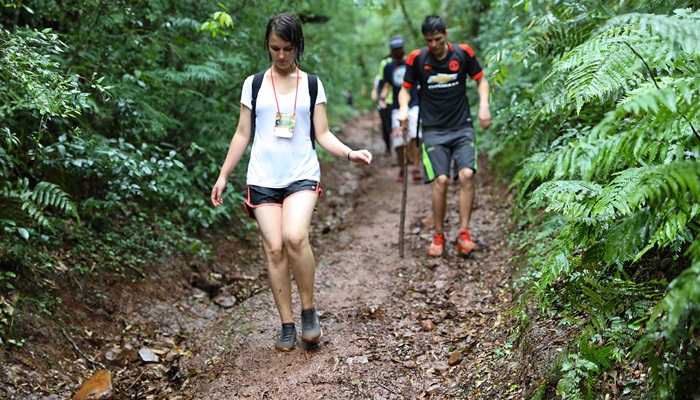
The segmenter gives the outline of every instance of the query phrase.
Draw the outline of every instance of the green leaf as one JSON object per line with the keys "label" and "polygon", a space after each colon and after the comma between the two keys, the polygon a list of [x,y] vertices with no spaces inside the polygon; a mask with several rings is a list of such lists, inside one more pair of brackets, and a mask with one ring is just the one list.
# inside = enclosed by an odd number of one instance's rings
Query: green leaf
{"label": "green leaf", "polygon": [[30,235],[27,229],[19,227],[18,226],[17,230],[24,239],[27,240],[29,239]]}

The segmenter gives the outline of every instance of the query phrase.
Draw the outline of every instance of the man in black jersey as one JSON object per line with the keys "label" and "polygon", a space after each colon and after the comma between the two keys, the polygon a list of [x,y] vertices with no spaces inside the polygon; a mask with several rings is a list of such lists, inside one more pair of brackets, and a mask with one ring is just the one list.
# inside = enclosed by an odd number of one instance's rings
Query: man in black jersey
{"label": "man in black jersey", "polygon": [[467,77],[476,82],[479,100],[478,119],[481,128],[486,129],[492,124],[489,103],[489,85],[471,47],[465,44],[453,44],[446,41],[447,31],[444,20],[435,14],[425,18],[421,28],[427,46],[409,53],[403,85],[398,97],[400,108],[398,118],[403,124],[407,124],[411,88],[420,86],[420,117],[422,122],[424,170],[425,183],[433,182],[432,201],[434,228],[433,240],[428,250],[429,256],[442,256],[444,249],[444,219],[446,212],[446,197],[449,184],[450,168],[453,159],[455,164],[453,179],[460,182],[459,209],[459,234],[454,246],[458,253],[465,256],[477,249],[468,231],[475,191],[474,177],[477,167],[477,156],[474,131],[469,104],[466,97]]}

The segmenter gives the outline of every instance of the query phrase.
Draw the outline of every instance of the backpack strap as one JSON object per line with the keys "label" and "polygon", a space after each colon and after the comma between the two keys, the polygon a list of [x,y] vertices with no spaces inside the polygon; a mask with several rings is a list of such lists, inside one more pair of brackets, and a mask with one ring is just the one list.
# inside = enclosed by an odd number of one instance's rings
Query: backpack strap
{"label": "backpack strap", "polygon": [[462,65],[466,65],[467,58],[465,50],[461,48],[459,44],[454,45],[456,44],[449,43],[450,48],[456,53],[462,64]]}
{"label": "backpack strap", "polygon": [[428,52],[426,47],[422,47],[419,54],[416,58],[416,59],[414,63],[414,68],[418,67],[419,71],[423,72],[423,67],[424,67]]}
{"label": "backpack strap", "polygon": [[315,138],[314,117],[314,113],[316,102],[318,90],[318,83],[317,76],[315,75],[308,74],[308,83],[310,99],[310,134],[312,149],[316,150],[315,149]]}
{"label": "backpack strap", "polygon": [[[420,129],[422,120],[421,116],[422,102],[422,88],[417,89],[418,101],[418,105],[419,109],[418,116],[416,138],[416,144],[420,149],[421,145]],[[420,74],[422,74],[424,69],[425,61],[427,57],[427,47],[423,47],[420,51],[419,55],[417,56],[414,64],[414,69],[417,65]],[[422,81],[419,78],[418,82]]]}
{"label": "backpack strap", "polygon": [[263,81],[266,70],[255,74],[253,80],[252,84],[251,115],[251,142],[254,136],[256,124],[256,106],[258,94]]}

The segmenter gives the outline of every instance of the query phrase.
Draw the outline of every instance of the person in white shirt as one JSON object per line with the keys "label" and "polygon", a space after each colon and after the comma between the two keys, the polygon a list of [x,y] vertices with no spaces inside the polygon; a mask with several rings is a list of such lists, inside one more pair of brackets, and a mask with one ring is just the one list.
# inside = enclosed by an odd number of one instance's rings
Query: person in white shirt
{"label": "person in white shirt", "polygon": [[318,78],[318,90],[311,122],[308,74],[299,69],[298,64],[304,49],[303,33],[298,19],[290,13],[281,13],[268,20],[265,44],[272,66],[265,73],[255,104],[255,127],[252,133],[252,90],[253,76],[248,77],[243,84],[239,121],[219,176],[212,190],[211,201],[215,207],[223,204],[222,196],[229,177],[241,159],[252,137],[253,141],[246,177],[248,192],[245,207],[249,215],[257,221],[262,237],[268,263],[269,282],[282,324],[282,328],[275,345],[277,350],[290,351],[296,346],[296,335],[292,307],[290,270],[294,276],[301,302],[302,341],[308,344],[318,344],[322,335],[314,302],[315,259],[309,242],[309,231],[312,214],[321,193],[320,182],[320,167],[311,136],[311,127],[313,123],[316,142],[334,156],[345,158],[354,163],[369,165],[373,155],[366,149],[354,150],[341,142],[329,129],[326,113],[326,98],[322,83]]}

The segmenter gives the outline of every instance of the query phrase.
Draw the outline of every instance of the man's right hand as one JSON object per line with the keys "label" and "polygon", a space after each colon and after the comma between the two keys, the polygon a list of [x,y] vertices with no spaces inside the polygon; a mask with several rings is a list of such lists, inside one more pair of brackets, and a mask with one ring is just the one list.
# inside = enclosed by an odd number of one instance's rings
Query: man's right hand
{"label": "man's right hand", "polygon": [[403,107],[401,107],[397,115],[397,119],[402,127],[402,128],[406,129],[408,126],[408,118],[409,120],[408,110]]}

